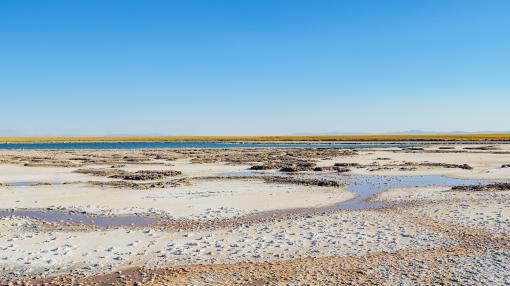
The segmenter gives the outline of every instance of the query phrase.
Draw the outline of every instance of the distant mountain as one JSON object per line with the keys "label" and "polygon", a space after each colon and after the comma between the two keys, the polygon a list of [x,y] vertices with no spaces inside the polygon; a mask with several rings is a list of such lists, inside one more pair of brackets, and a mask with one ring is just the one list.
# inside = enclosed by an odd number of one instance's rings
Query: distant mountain
{"label": "distant mountain", "polygon": [[299,133],[294,133],[290,135],[293,136],[320,136],[327,135],[325,136],[344,135],[365,135],[370,133],[358,132],[325,132],[321,133],[305,132],[301,132]]}
{"label": "distant mountain", "polygon": [[506,134],[510,133],[510,131],[433,131],[413,130],[406,130],[408,131],[392,132],[387,132],[383,134],[394,135],[416,135],[433,134],[431,135],[438,134]]}
{"label": "distant mountain", "polygon": [[391,135],[423,135],[427,134],[431,135],[440,134],[510,134],[510,131],[435,131],[413,130],[405,130],[407,131],[387,132],[324,132],[320,133],[306,132],[295,133],[290,135],[297,136],[323,136],[346,135],[368,135],[372,134]]}

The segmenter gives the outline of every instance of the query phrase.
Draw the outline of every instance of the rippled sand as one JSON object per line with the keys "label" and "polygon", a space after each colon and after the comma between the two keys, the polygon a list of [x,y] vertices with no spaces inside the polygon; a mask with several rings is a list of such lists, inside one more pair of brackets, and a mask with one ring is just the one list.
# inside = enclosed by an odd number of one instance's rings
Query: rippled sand
{"label": "rippled sand", "polygon": [[[510,282],[510,245],[507,237],[510,232],[510,189],[487,192],[456,191],[444,186],[397,187],[369,198],[373,202],[383,202],[384,208],[316,212],[287,210],[316,210],[357,197],[341,179],[338,186],[302,179],[358,175],[399,176],[437,175],[467,179],[510,180],[510,168],[502,167],[510,162],[510,146],[501,144],[488,149],[481,145],[425,145],[423,150],[398,149],[326,150],[206,150],[0,151],[0,210],[15,210],[25,209],[82,212],[86,215],[139,215],[158,219],[158,224],[139,227],[129,225],[109,228],[12,216],[0,217],[0,280],[9,281],[23,280],[68,285],[72,278],[88,285],[98,282],[125,284],[135,283],[162,285],[273,285],[319,285],[358,284],[420,285],[437,283],[452,284],[499,285]],[[174,170],[182,173],[163,179],[134,181],[75,172],[83,168],[121,170],[128,172],[143,170]],[[275,168],[252,172],[248,168],[264,164]],[[268,181],[259,176],[284,176],[284,180]],[[289,173],[279,172],[283,165],[299,170]]]}

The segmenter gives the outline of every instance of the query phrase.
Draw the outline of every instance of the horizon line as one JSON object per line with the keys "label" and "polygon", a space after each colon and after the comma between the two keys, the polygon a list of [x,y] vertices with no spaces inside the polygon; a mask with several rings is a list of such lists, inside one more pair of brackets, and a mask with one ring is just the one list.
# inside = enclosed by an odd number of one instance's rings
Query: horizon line
{"label": "horizon line", "polygon": [[255,141],[506,141],[510,140],[510,133],[489,133],[449,134],[382,134],[364,134],[358,135],[354,134],[338,135],[308,135],[304,136],[298,135],[273,135],[261,136],[257,135],[229,136],[217,136],[213,135],[203,136],[34,136],[12,137],[0,137],[0,143],[76,143],[109,142],[113,143],[118,142],[197,142],[201,141],[218,142]]}

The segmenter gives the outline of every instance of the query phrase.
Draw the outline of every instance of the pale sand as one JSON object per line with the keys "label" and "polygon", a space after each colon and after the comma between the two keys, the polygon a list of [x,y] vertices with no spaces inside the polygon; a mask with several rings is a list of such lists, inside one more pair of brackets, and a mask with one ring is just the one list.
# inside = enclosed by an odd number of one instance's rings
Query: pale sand
{"label": "pale sand", "polygon": [[[226,173],[237,172],[245,170],[249,168],[249,165],[238,165],[215,163],[205,163],[195,164],[191,163],[189,159],[180,159],[167,163],[169,165],[164,165],[136,164],[131,164],[118,168],[127,171],[150,170],[175,170],[183,172],[183,176],[192,177],[202,177],[215,176]],[[156,159],[155,162],[159,162]],[[94,167],[100,167],[99,165]]]}
{"label": "pale sand", "polygon": [[[79,168],[49,167],[31,167],[18,164],[0,164],[0,182],[6,183],[21,182],[34,182],[57,183],[83,181],[111,181],[117,179],[113,179],[72,172]],[[152,164],[131,164],[116,168],[127,171],[150,170],[174,170],[181,171],[185,177],[201,177],[214,176],[225,173],[244,171],[250,166],[238,165],[233,165],[214,163],[193,164],[187,159],[180,159],[166,165],[161,164],[157,161]],[[87,165],[87,168],[108,168],[110,165]]]}
{"label": "pale sand", "polygon": [[[28,167],[11,164],[0,165],[0,182],[10,183],[19,182],[41,182],[54,183],[58,185],[38,186],[0,186],[0,209],[21,208],[34,209],[51,207],[83,211],[95,214],[117,214],[150,213],[174,218],[213,219],[227,218],[256,212],[292,208],[318,207],[351,199],[356,195],[345,192],[345,188],[335,188],[266,183],[261,180],[219,180],[193,181],[190,186],[183,186],[143,190],[121,189],[93,186],[87,183],[59,184],[67,182],[108,181],[121,181],[104,177],[75,173],[76,168],[42,167]],[[171,166],[156,164],[131,164],[119,168],[127,171],[150,170],[176,170],[184,172],[180,177],[207,177],[225,173],[243,171],[248,167],[216,163],[194,164],[185,159],[172,162]],[[90,165],[86,168],[105,168],[100,165]]]}
{"label": "pale sand", "polygon": [[451,191],[449,187],[421,187],[419,188],[407,188],[391,190],[380,194],[373,198],[374,201],[383,201],[396,203],[413,202],[413,206],[408,211],[413,212],[413,214],[431,218],[435,220],[460,226],[465,226],[480,229],[489,232],[499,233],[509,235],[510,233],[510,191],[486,192]]}
{"label": "pale sand", "polygon": [[[510,280],[505,265],[509,260],[509,252],[497,244],[489,245],[483,238],[495,234],[510,234],[510,194],[506,191],[492,193],[452,192],[442,186],[391,190],[372,198],[400,204],[396,208],[387,212],[373,210],[349,211],[218,229],[187,231],[175,231],[156,229],[141,229],[77,230],[44,228],[36,221],[20,218],[0,219],[0,280],[41,274],[45,276],[62,273],[91,274],[116,271],[132,266],[161,267],[165,266],[194,264],[279,261],[307,257],[342,256],[363,256],[375,252],[393,253],[400,250],[422,249],[424,254],[407,260],[402,273],[394,273],[382,266],[372,270],[391,284],[412,285],[414,280],[406,280],[403,273],[425,273],[424,266],[416,261],[430,254],[432,260],[446,264],[430,264],[427,269],[440,269],[439,277],[448,277],[452,272],[462,281],[485,281],[491,283]],[[191,180],[191,186],[180,186],[173,188],[138,190],[105,188],[89,185],[85,181],[109,181],[113,179],[73,173],[76,168],[25,167],[11,164],[0,164],[0,182],[48,182],[83,181],[79,184],[23,187],[0,186],[0,208],[43,208],[50,205],[99,213],[124,214],[138,212],[157,213],[179,218],[215,219],[233,217],[257,211],[327,205],[353,197],[343,188],[322,187],[267,183],[257,180],[223,180],[217,179]],[[417,166],[415,171],[401,171],[397,166],[387,170],[370,171],[366,168],[350,168],[353,174],[400,176],[405,175],[442,175],[461,178],[510,178],[510,168],[501,168],[502,164],[510,164],[510,154],[493,154],[489,151],[469,150],[461,154],[381,150],[358,150],[354,156],[338,156],[325,160],[318,158],[318,165],[329,166],[337,162],[354,162],[365,165],[378,161],[382,168],[386,164],[420,163],[427,162],[472,165],[473,170]],[[147,164],[130,164],[120,168],[131,171],[142,170],[180,170],[183,178],[215,176],[219,174],[246,170],[248,164],[235,165],[220,163],[192,164],[183,154],[178,160],[153,160]],[[450,225],[473,229],[473,233],[485,231],[480,238],[468,236],[478,242],[470,245],[483,253],[478,256],[458,256],[436,259],[434,249],[454,251],[461,238],[440,233]],[[47,156],[65,157],[78,155],[59,152],[29,151],[0,151],[0,155]],[[102,151],[96,153],[106,157],[119,154],[136,155],[142,152]],[[499,152],[510,152],[510,145],[497,145]],[[475,145],[454,145],[458,151]],[[108,168],[110,164],[96,165],[86,168]],[[424,148],[428,150],[438,150],[440,144]],[[318,275],[322,279],[327,276],[327,272]],[[447,264],[452,270],[444,270]],[[490,245],[490,251],[483,252]]]}
{"label": "pale sand", "polygon": [[342,213],[278,222],[266,223],[221,230],[185,232],[176,232],[147,230],[131,230],[121,229],[71,232],[55,230],[41,231],[37,224],[26,219],[0,219],[0,269],[5,276],[12,271],[19,277],[43,274],[45,275],[74,272],[93,274],[134,266],[157,267],[203,263],[263,262],[308,257],[341,256],[359,256],[378,251],[395,251],[408,248],[427,248],[454,245],[453,241],[438,234],[399,218],[375,212],[340,212]]}
{"label": "pale sand", "polygon": [[[401,152],[394,152],[388,149],[370,150],[359,150],[358,155],[350,157],[338,157],[320,161],[317,165],[324,166],[330,166],[336,162],[349,163],[356,163],[367,165],[377,161],[382,167],[386,164],[402,164],[405,162],[422,163],[426,162],[435,163],[462,164],[467,164],[473,167],[473,170],[467,170],[456,168],[427,167],[419,166],[413,171],[402,171],[397,168],[386,170],[367,171],[368,169],[351,168],[353,174],[390,176],[439,175],[457,178],[484,179],[510,179],[510,168],[500,168],[504,164],[509,164],[510,160],[510,144],[496,145],[500,150],[486,151],[469,150],[469,152],[459,153],[428,153],[417,151]],[[456,145],[454,148],[461,150],[466,147],[470,148],[483,146],[487,145]],[[452,147],[449,145],[434,145],[431,147],[425,147],[424,150],[439,150],[439,147]],[[509,152],[509,154],[493,154],[494,151],[505,152]],[[376,160],[379,158],[388,158],[391,160]]]}
{"label": "pale sand", "polygon": [[323,187],[265,183],[261,180],[208,180],[192,181],[191,186],[184,186],[143,190],[119,189],[93,186],[86,184],[79,184],[44,186],[8,186],[0,187],[0,209],[17,208],[63,208],[84,211],[97,214],[118,214],[151,213],[179,219],[215,219],[231,217],[261,211],[292,208],[318,207],[355,198],[354,194],[346,192],[344,188]]}
{"label": "pale sand", "polygon": [[21,165],[9,164],[0,164],[0,183],[13,183],[20,182],[43,183],[59,183],[81,181],[89,181],[93,180],[98,181],[110,181],[111,179],[72,172],[75,168],[49,167],[26,167]]}

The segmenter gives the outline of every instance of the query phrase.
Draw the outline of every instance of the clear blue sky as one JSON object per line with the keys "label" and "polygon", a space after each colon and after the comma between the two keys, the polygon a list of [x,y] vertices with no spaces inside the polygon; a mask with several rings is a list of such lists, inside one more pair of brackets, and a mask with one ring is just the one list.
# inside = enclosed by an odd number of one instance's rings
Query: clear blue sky
{"label": "clear blue sky", "polygon": [[454,130],[510,130],[510,1],[431,0],[425,1],[338,0],[334,1],[264,0],[143,1],[121,0],[2,0],[0,6],[0,135],[86,135],[141,134],[194,135],[282,134],[339,131],[381,132],[415,129],[443,131]]}

